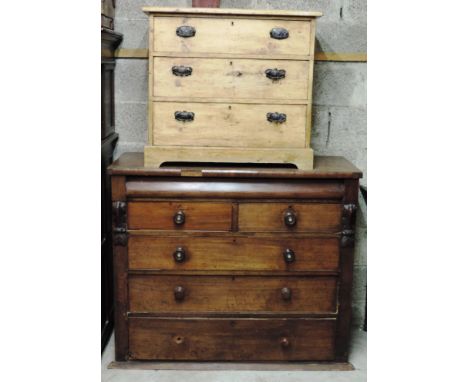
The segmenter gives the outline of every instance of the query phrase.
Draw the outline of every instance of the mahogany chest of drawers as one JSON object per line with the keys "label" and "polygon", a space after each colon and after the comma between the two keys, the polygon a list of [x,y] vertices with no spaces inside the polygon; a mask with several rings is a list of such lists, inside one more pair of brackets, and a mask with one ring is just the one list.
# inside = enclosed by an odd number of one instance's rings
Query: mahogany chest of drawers
{"label": "mahogany chest of drawers", "polygon": [[315,171],[304,171],[296,169],[179,167],[144,168],[142,153],[126,153],[109,167],[112,180],[115,295],[116,314],[115,319],[116,360],[229,361],[347,361],[351,310],[351,289],[353,264],[354,224],[360,171],[342,157],[317,157]]}
{"label": "mahogany chest of drawers", "polygon": [[188,162],[291,163],[302,169],[313,169],[313,152],[311,148],[313,68],[314,60],[315,24],[320,12],[202,8],[185,8],[143,7],[149,17],[149,89],[148,144],[145,148],[145,166],[158,166],[167,161]]}

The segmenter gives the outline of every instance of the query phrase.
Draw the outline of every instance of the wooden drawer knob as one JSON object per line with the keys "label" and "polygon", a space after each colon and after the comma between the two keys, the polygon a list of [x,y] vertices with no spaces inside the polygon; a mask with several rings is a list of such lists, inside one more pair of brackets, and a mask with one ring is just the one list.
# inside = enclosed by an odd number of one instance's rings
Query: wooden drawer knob
{"label": "wooden drawer knob", "polygon": [[283,253],[284,261],[289,264],[295,262],[295,252],[291,249],[287,248]]}
{"label": "wooden drawer knob", "polygon": [[180,263],[184,262],[186,258],[186,254],[184,249],[181,247],[177,247],[173,254],[174,261],[178,263]]}
{"label": "wooden drawer knob", "polygon": [[296,225],[297,221],[297,217],[295,211],[292,209],[287,209],[283,216],[284,224],[288,227],[293,227]]}
{"label": "wooden drawer knob", "polygon": [[174,289],[174,297],[176,301],[180,301],[184,300],[185,296],[185,289],[181,286],[176,286]]}
{"label": "wooden drawer knob", "polygon": [[292,292],[290,288],[286,287],[285,287],[281,289],[281,295],[284,301],[290,301],[292,297]]}
{"label": "wooden drawer knob", "polygon": [[183,211],[179,210],[174,215],[173,220],[176,225],[183,225],[185,222],[185,215]]}
{"label": "wooden drawer knob", "polygon": [[284,338],[281,338],[280,343],[282,348],[285,349],[290,347],[290,342],[286,337],[282,337]]}

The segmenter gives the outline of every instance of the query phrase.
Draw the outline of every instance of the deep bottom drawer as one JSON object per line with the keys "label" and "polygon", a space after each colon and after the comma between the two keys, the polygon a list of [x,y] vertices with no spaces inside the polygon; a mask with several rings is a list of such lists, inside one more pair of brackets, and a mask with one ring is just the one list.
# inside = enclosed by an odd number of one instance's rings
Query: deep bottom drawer
{"label": "deep bottom drawer", "polygon": [[217,360],[230,361],[325,361],[334,359],[335,319],[190,319],[159,318],[129,318],[129,344],[130,358],[137,360],[192,360],[213,361]]}

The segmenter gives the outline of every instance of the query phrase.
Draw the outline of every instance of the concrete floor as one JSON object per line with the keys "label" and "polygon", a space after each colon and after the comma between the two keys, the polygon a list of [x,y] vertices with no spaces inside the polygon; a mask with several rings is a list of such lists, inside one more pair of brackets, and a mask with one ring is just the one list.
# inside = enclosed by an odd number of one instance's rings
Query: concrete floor
{"label": "concrete floor", "polygon": [[101,366],[102,374],[102,382],[177,382],[190,379],[190,382],[210,382],[214,381],[227,382],[235,382],[239,381],[246,382],[315,382],[331,381],[336,382],[365,382],[367,370],[367,333],[359,329],[355,329],[352,334],[350,361],[356,369],[352,371],[336,371],[332,372],[320,371],[234,371],[230,370],[222,371],[197,371],[151,370],[129,370],[107,369],[107,365],[114,360],[114,336],[112,336],[102,356]]}

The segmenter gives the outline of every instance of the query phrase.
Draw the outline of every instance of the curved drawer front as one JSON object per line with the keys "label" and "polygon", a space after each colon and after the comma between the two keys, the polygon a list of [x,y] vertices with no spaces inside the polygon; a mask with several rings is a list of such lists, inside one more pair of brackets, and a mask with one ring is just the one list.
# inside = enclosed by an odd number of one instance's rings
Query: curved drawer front
{"label": "curved drawer front", "polygon": [[142,269],[185,271],[201,270],[212,271],[227,271],[231,270],[242,271],[301,271],[324,270],[337,271],[339,264],[339,247],[338,238],[299,238],[289,237],[280,239],[271,237],[213,237],[139,236],[130,236],[128,246],[129,269]]}
{"label": "curved drawer front", "polygon": [[154,57],[154,69],[153,96],[227,98],[283,99],[308,100],[308,83],[309,61],[263,60],[242,59],[196,58]]}
{"label": "curved drawer front", "polygon": [[[155,144],[167,146],[195,146],[218,147],[238,147],[279,148],[283,147],[294,148],[305,148],[306,105],[282,105],[221,103],[153,102],[153,138]],[[277,121],[269,119],[269,113],[273,114]],[[189,115],[175,114],[179,112],[192,113]]]}
{"label": "curved drawer front", "polygon": [[239,231],[252,232],[273,232],[277,231],[282,232],[338,232],[340,229],[342,208],[341,204],[298,203],[239,203]]}
{"label": "curved drawer front", "polygon": [[[270,55],[310,55],[311,21],[299,21],[268,19],[216,18],[192,17],[156,17],[154,21],[153,50],[157,52],[172,52],[181,54],[188,53],[214,53],[237,54]],[[281,28],[287,30],[289,37],[282,39],[274,39],[270,34],[273,28]],[[179,29],[179,33],[187,37],[179,36],[176,31],[181,27],[185,27],[183,31]]]}
{"label": "curved drawer front", "polygon": [[129,348],[132,359],[141,360],[193,360],[202,361],[216,360],[239,361],[273,361],[332,360],[334,356],[335,328],[337,322],[333,319],[187,319],[159,318],[137,318],[131,317],[129,321]]}
{"label": "curved drawer front", "polygon": [[335,277],[291,277],[227,276],[130,275],[129,280],[129,291],[130,311],[135,313],[190,312],[196,312],[201,314],[211,312],[265,312],[336,313],[336,301],[337,281]]}
{"label": "curved drawer front", "polygon": [[128,203],[128,229],[135,229],[176,230],[199,230],[230,231],[232,224],[232,205],[228,203],[186,202],[156,202],[136,201]]}

